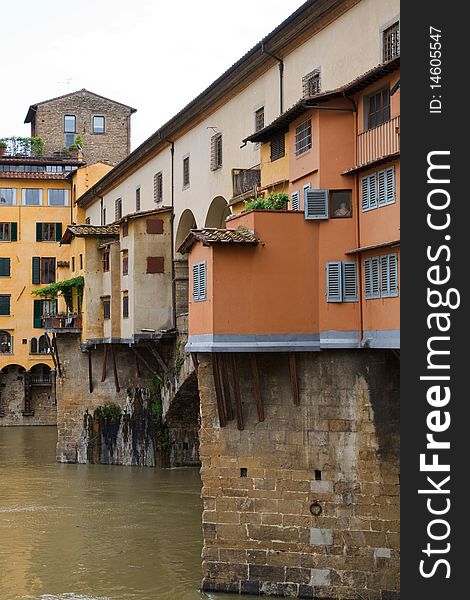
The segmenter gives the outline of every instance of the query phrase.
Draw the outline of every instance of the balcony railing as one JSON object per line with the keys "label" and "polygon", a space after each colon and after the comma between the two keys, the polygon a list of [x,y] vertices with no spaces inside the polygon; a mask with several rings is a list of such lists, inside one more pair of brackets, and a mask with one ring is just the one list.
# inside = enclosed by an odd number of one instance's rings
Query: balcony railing
{"label": "balcony railing", "polygon": [[43,320],[45,330],[53,330],[56,332],[61,332],[65,333],[82,329],[82,315],[69,314],[71,315],[58,315],[50,317],[45,317]]}
{"label": "balcony railing", "polygon": [[369,164],[386,157],[400,152],[400,116],[398,115],[392,119],[374,128],[357,135],[357,162],[356,166],[359,167]]}
{"label": "balcony railing", "polygon": [[35,375],[31,375],[30,380],[31,384],[34,385],[51,385],[52,381],[51,374],[49,373],[43,373],[45,374]]}

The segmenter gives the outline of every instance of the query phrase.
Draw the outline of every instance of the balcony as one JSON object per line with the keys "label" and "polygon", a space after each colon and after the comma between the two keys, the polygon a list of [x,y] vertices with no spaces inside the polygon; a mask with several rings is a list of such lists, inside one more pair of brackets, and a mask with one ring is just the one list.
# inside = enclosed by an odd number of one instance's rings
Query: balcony
{"label": "balcony", "polygon": [[356,169],[382,160],[392,155],[400,153],[400,114],[390,120],[374,128],[357,135],[357,152]]}
{"label": "balcony", "polygon": [[43,318],[44,328],[47,331],[52,331],[58,334],[61,333],[81,333],[82,327],[82,316],[75,314],[70,314],[66,315],[59,315]]}
{"label": "balcony", "polygon": [[261,172],[259,168],[255,169],[235,169],[232,171],[233,177],[233,197],[236,197],[246,193],[252,193],[256,196],[256,189],[259,184],[260,186],[261,178]]}
{"label": "balcony", "polygon": [[36,375],[32,374],[30,378],[30,383],[35,386],[50,386],[52,382],[52,378],[51,373],[44,373]]}

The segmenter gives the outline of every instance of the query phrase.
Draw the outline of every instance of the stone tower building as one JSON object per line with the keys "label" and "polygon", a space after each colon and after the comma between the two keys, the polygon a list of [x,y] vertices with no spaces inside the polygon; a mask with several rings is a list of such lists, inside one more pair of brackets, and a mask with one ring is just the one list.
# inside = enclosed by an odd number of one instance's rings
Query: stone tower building
{"label": "stone tower building", "polygon": [[63,152],[65,148],[69,148],[76,140],[79,135],[83,142],[83,157],[89,164],[100,161],[116,164],[125,158],[130,153],[130,127],[131,115],[137,110],[129,106],[109,99],[84,89],[58,97],[30,105],[24,123],[31,123],[31,136],[39,136],[44,140],[45,146],[44,153],[48,156]]}

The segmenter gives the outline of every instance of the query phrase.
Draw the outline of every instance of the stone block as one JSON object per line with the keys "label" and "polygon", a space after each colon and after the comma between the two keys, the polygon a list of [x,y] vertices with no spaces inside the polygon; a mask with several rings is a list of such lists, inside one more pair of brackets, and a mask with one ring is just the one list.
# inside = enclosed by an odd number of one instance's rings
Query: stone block
{"label": "stone block", "polygon": [[310,528],[310,544],[312,545],[325,546],[329,546],[333,545],[333,533],[331,529],[317,528]]}
{"label": "stone block", "polygon": [[320,586],[329,586],[331,578],[330,573],[331,573],[329,569],[322,569],[314,568],[310,570],[310,585],[315,587]]}

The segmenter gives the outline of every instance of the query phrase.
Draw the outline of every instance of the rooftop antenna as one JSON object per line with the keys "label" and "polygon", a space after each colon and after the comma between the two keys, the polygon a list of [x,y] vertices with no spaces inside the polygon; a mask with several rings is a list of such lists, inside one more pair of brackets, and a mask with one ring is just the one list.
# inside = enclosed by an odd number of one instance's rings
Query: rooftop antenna
{"label": "rooftop antenna", "polygon": [[71,92],[70,91],[70,84],[72,80],[72,77],[69,76],[68,78],[67,76],[65,81],[57,82],[62,85],[67,85],[67,93]]}

